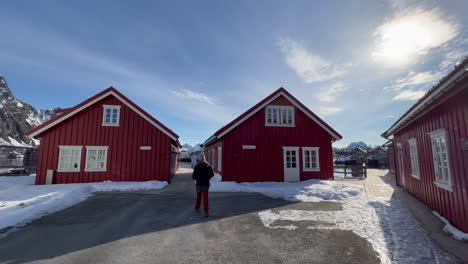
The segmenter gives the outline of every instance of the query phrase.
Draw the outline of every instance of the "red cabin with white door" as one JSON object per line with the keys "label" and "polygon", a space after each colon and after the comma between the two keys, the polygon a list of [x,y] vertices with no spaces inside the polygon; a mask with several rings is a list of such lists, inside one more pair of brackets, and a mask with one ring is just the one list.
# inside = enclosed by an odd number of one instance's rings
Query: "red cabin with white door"
{"label": "red cabin with white door", "polygon": [[250,182],[265,181],[300,181],[314,178],[321,179],[333,179],[333,171],[332,143],[343,137],[283,88],[280,88],[224,127],[219,130],[204,143],[205,151],[205,156],[216,172],[222,175],[224,181]]}
{"label": "red cabin with white door", "polygon": [[36,180],[36,184],[97,182],[102,181],[146,181],[151,180],[170,181],[170,175],[176,172],[178,150],[180,146],[177,135],[118,91],[111,87],[90,98],[74,107],[66,109],[54,118],[27,132],[30,137],[41,139]]}
{"label": "red cabin with white door", "polygon": [[382,136],[393,139],[393,159],[395,163],[395,168],[397,183],[429,207],[447,219],[455,226],[468,233],[468,58],[461,62],[448,74],[431,89],[386,131]]}

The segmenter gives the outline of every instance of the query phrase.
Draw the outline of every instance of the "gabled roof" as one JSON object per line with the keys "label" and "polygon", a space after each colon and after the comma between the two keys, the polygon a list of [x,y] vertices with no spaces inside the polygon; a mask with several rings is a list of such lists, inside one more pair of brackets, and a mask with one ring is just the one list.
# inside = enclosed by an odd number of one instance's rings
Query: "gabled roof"
{"label": "gabled roof", "polygon": [[112,95],[123,103],[151,124],[160,130],[178,144],[178,138],[179,136],[172,131],[141,108],[130,100],[117,90],[113,87],[109,87],[103,91],[73,107],[66,109],[54,118],[53,118],[29,131],[25,134],[31,137],[40,137],[41,134],[49,129],[73,116],[78,113],[87,108],[97,103],[103,99],[107,97]]}
{"label": "gabled roof", "polygon": [[281,96],[285,98],[306,115],[332,136],[336,140],[342,139],[342,136],[327,124],[287,91],[287,90],[281,87],[270,95],[255,105],[235,119],[225,126],[224,126],[217,131],[208,139],[203,144],[204,146],[221,138],[242,123],[259,111],[264,108],[276,99]]}
{"label": "gabled roof", "polygon": [[386,131],[380,136],[387,138],[394,134],[401,129],[416,119],[416,116],[435,104],[431,103],[440,98],[447,97],[456,85],[453,85],[468,76],[468,55],[461,62],[456,64],[453,70],[447,74],[435,85],[406,112]]}

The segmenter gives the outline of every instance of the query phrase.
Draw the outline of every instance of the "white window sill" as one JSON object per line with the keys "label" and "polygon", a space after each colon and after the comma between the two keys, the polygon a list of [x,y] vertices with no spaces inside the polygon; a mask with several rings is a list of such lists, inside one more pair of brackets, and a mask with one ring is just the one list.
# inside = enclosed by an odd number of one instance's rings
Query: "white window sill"
{"label": "white window sill", "polygon": [[83,171],[88,172],[105,172],[108,170],[106,169],[86,169]]}
{"label": "white window sill", "polygon": [[62,169],[58,169],[57,172],[80,172],[80,170],[79,169],[75,170],[70,170]]}
{"label": "white window sill", "polygon": [[417,179],[420,180],[421,179],[420,176],[413,174],[411,174],[412,177]]}
{"label": "white window sill", "polygon": [[106,126],[117,127],[120,125],[118,124],[107,124],[103,123],[102,126]]}
{"label": "white window sill", "polygon": [[320,168],[304,168],[303,171],[320,171]]}
{"label": "white window sill", "polygon": [[265,126],[276,127],[295,127],[294,123],[293,125],[289,125],[275,124],[270,124],[266,123]]}
{"label": "white window sill", "polygon": [[447,184],[435,182],[433,183],[438,187],[448,191],[453,192],[453,191],[452,187]]}

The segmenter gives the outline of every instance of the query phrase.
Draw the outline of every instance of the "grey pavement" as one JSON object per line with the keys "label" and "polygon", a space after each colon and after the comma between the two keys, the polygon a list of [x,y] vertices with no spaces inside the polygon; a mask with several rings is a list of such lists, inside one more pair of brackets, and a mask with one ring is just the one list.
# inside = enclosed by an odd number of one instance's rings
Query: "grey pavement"
{"label": "grey pavement", "polygon": [[167,189],[151,191],[100,193],[79,204],[59,212],[45,216],[15,231],[0,239],[0,263],[195,263],[380,263],[378,256],[369,242],[350,231],[340,230],[326,230],[299,228],[295,230],[275,229],[265,228],[258,216],[258,212],[269,209],[274,210],[294,209],[303,210],[341,210],[341,204],[333,202],[303,203],[294,203],[253,193],[210,193],[210,217],[206,218],[193,210],[195,194],[194,187],[189,174],[177,174]]}

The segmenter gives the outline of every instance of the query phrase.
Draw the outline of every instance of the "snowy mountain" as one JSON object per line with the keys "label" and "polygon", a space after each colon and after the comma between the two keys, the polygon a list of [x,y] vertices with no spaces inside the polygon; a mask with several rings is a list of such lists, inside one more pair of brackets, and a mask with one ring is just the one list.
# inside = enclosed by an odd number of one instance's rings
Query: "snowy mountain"
{"label": "snowy mountain", "polygon": [[4,77],[0,75],[0,145],[27,146],[38,146],[39,141],[26,136],[24,133],[31,129],[55,116],[56,116],[55,109],[42,110],[38,112],[34,107],[16,98],[9,87]]}
{"label": "snowy mountain", "polygon": [[189,145],[191,144],[186,143],[182,145],[181,151],[186,151],[190,153],[201,151],[203,151],[203,148],[200,147],[200,144],[196,144],[193,146]]}
{"label": "snowy mountain", "polygon": [[363,149],[366,149],[370,147],[365,143],[361,141],[358,142],[354,142],[350,143],[346,149],[351,150],[357,147],[359,147]]}

